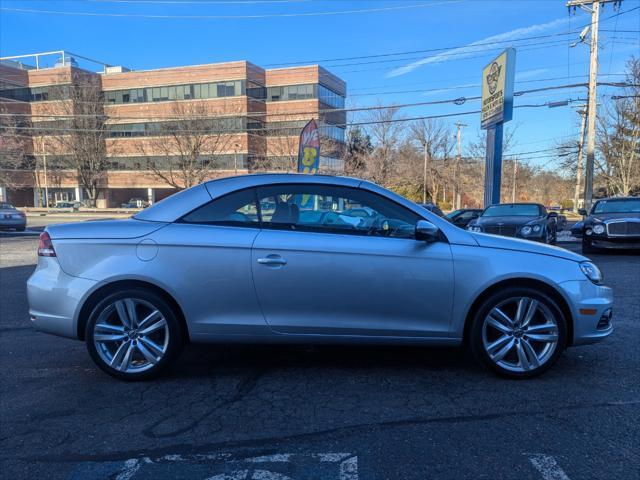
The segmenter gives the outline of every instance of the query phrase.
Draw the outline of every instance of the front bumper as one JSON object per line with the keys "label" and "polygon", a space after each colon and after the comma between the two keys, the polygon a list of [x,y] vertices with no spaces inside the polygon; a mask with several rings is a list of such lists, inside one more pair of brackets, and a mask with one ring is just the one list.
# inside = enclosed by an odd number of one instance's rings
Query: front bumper
{"label": "front bumper", "polygon": [[[613,304],[613,294],[611,288],[594,284],[588,280],[577,280],[560,283],[560,286],[569,298],[569,304],[573,318],[573,337],[571,345],[583,345],[598,342],[609,336],[613,331],[613,325],[611,321],[611,315]],[[608,317],[607,322],[603,321],[603,317]]]}
{"label": "front bumper", "polygon": [[99,282],[68,275],[62,271],[56,258],[48,257],[38,257],[38,266],[27,282],[27,294],[29,305],[29,314],[36,329],[43,332],[71,338],[78,338],[77,325],[79,309],[84,300]]}
{"label": "front bumper", "polygon": [[640,236],[636,235],[630,236],[611,236],[604,234],[606,235],[589,235],[591,236],[584,235],[584,239],[590,242],[594,246],[600,248],[625,249],[636,249],[640,248]]}

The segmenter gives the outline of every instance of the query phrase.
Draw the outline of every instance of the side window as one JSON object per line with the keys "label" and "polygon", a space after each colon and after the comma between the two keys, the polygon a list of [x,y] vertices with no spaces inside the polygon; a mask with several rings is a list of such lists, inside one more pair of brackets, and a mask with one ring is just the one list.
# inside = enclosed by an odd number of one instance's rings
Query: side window
{"label": "side window", "polygon": [[304,185],[282,185],[259,188],[258,192],[263,228],[280,229],[329,233],[410,238],[414,237],[415,225],[419,218],[417,214],[379,195],[361,189],[335,186],[302,184]]}
{"label": "side window", "polygon": [[257,228],[259,223],[256,205],[255,189],[246,189],[234,192],[214,200],[184,216],[180,221],[184,223],[192,223],[212,225],[241,226]]}

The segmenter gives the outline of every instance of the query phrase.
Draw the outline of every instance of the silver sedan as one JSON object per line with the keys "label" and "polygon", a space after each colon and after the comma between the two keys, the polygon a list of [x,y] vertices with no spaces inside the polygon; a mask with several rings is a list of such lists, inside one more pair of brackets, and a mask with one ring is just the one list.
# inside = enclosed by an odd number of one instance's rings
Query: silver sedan
{"label": "silver sedan", "polygon": [[186,342],[376,343],[381,344],[466,345],[486,367],[506,377],[531,377],[548,370],[566,347],[599,341],[611,334],[612,295],[596,266],[584,257],[556,247],[462,230],[403,197],[363,180],[340,177],[280,174],[233,177],[207,182],[174,195],[126,220],[88,222],[51,226],[41,235],[37,268],[28,281],[29,312],[37,330],[85,341],[91,357],[103,371],[119,378],[132,380],[150,378],[172,363]]}

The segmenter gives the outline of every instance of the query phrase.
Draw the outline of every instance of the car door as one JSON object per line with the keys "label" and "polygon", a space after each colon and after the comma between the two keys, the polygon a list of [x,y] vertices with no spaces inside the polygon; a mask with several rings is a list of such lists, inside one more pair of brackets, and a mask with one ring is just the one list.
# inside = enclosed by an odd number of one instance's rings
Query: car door
{"label": "car door", "polygon": [[160,252],[155,262],[149,262],[148,269],[161,268],[156,274],[151,269],[148,274],[163,278],[173,289],[188,321],[191,339],[203,340],[228,334],[236,335],[273,334],[265,322],[256,297],[251,270],[251,249],[259,230],[255,190],[250,188],[233,192],[216,199],[198,208],[154,234],[154,239],[160,246]]}
{"label": "car door", "polygon": [[[267,323],[277,332],[291,334],[443,337],[448,335],[453,295],[453,269],[450,245],[445,241],[429,243],[414,239],[415,223],[421,216],[381,195],[361,189],[329,185],[291,184],[258,188],[259,204],[261,208],[262,228],[254,243],[252,254],[253,277],[258,298]],[[368,215],[362,216],[363,209]]]}

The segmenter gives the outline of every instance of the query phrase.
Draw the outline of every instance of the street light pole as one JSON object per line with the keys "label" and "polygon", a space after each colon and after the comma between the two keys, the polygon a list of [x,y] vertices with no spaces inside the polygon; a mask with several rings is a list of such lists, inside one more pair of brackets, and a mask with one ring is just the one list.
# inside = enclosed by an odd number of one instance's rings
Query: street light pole
{"label": "street light pole", "polygon": [[47,163],[47,158],[45,148],[44,137],[41,137],[41,144],[43,160],[44,179],[45,197],[45,208],[48,209],[49,207],[48,186]]}
{"label": "street light pole", "polygon": [[584,135],[585,133],[587,113],[586,106],[581,109],[577,112],[581,115],[581,124],[580,135],[578,145],[578,153],[576,171],[576,180],[574,196],[574,212],[578,212],[578,204],[580,195],[583,164]]}

